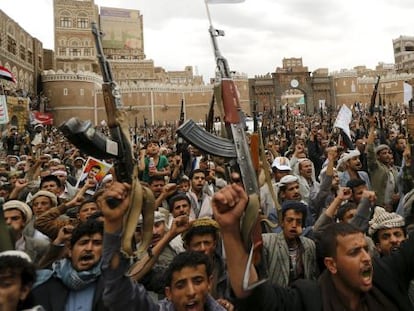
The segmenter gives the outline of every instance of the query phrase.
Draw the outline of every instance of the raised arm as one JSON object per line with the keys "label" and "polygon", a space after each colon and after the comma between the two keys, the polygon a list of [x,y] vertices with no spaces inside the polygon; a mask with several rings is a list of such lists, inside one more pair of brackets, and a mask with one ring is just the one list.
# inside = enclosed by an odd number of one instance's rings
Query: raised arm
{"label": "raised arm", "polygon": [[[245,270],[248,260],[248,254],[244,247],[241,236],[240,227],[240,221],[248,201],[247,195],[243,188],[236,184],[232,184],[225,187],[215,194],[212,201],[214,214],[214,217],[220,225],[226,255],[227,267],[232,288],[237,297],[242,298],[247,296],[251,293],[244,290],[242,285]],[[255,268],[251,266],[250,277],[249,284],[256,282],[258,278]]]}
{"label": "raised arm", "polygon": [[[102,195],[98,197],[97,202],[104,216],[104,240],[102,262],[102,272],[104,279],[105,287],[103,297],[104,304],[110,310],[121,310],[126,311],[139,310],[158,311],[159,307],[148,295],[145,289],[141,284],[133,282],[131,278],[127,277],[125,274],[129,267],[129,259],[123,256],[120,251],[121,245],[121,234],[123,226],[124,215],[128,209],[130,198],[130,184],[115,182]],[[115,208],[110,208],[107,202],[108,198],[113,198],[118,199],[121,203]]]}

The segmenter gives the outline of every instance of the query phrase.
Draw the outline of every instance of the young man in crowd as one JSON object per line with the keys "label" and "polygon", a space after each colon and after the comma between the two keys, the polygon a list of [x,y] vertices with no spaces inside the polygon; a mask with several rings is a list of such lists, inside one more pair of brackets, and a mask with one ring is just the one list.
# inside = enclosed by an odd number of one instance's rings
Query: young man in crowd
{"label": "young man in crowd", "polygon": [[362,170],[362,164],[360,160],[360,154],[359,150],[350,150],[342,154],[338,162],[339,178],[341,186],[345,186],[349,180],[355,179],[359,179],[364,180],[366,184],[369,189],[371,188],[368,173]]}
{"label": "young man in crowd", "polygon": [[144,182],[148,182],[152,176],[159,176],[163,177],[166,176],[170,176],[171,171],[168,160],[166,156],[160,154],[160,144],[158,140],[151,140],[147,145],[145,149],[141,149],[140,153],[139,168],[140,171],[143,172],[142,179]]}
{"label": "young man in crowd", "polygon": [[191,188],[188,194],[190,198],[191,203],[191,207],[190,218],[194,219],[204,217],[212,217],[211,201],[211,197],[205,190],[206,178],[206,174],[204,170],[199,169],[195,169],[190,173]]}
{"label": "young man in crowd", "polygon": [[316,264],[315,244],[311,239],[301,236],[302,232],[302,227],[305,222],[307,211],[307,206],[303,203],[299,201],[284,201],[281,206],[282,212],[282,217],[281,224],[282,232],[278,233],[271,233],[263,234],[263,244],[268,267],[269,279],[271,283],[286,287],[290,285],[298,279],[315,279],[318,275]]}
{"label": "young man in crowd", "polygon": [[383,207],[376,206],[374,212],[372,219],[369,222],[369,226],[368,233],[371,237],[375,245],[378,252],[381,256],[386,256],[391,255],[392,252],[397,251],[400,247],[402,242],[406,241],[405,222],[403,217],[395,213],[390,213],[386,211]]}
{"label": "young man in crowd", "polygon": [[38,278],[32,292],[36,303],[41,305],[47,310],[55,311],[68,310],[77,310],[81,309],[98,311],[103,310],[108,310],[103,306],[102,295],[104,286],[101,274],[102,239],[103,227],[102,222],[94,220],[78,225],[73,231],[70,242],[70,246],[69,257],[56,261],[53,265],[52,270],[38,270]]}
{"label": "young man in crowd", "polygon": [[185,247],[187,251],[201,252],[208,256],[212,264],[212,284],[210,294],[216,299],[217,299],[222,306],[230,305],[230,287],[228,280],[224,259],[222,255],[222,246],[220,234],[220,229],[218,224],[215,220],[206,217],[197,219],[192,222],[189,229],[182,235]]}
{"label": "young man in crowd", "polygon": [[[271,286],[269,282],[262,283],[253,289],[247,290],[243,285],[244,271],[248,261],[248,254],[243,245],[240,232],[240,220],[249,199],[243,188],[234,185],[225,188],[214,196],[213,203],[214,215],[221,227],[224,244],[227,256],[228,270],[233,290],[240,299],[239,310],[335,310],[339,308],[343,310],[412,310],[413,306],[408,297],[408,286],[414,275],[414,239],[408,239],[393,256],[388,256],[385,260],[371,257],[368,252],[368,246],[364,235],[358,228],[346,223],[337,223],[329,225],[325,230],[320,242],[321,253],[326,269],[322,274],[318,282],[306,281],[298,281],[293,289]],[[249,284],[254,284],[258,282],[258,277],[253,266],[248,267],[250,273]]]}
{"label": "young man in crowd", "polygon": [[[121,241],[120,236],[123,224],[123,216],[128,208],[130,196],[130,186],[126,184],[115,183],[97,200],[105,217],[103,272],[105,280],[105,289],[104,302],[109,309],[128,310],[175,310],[179,311],[192,310],[208,311],[213,310],[226,310],[216,301],[209,294],[211,283],[211,264],[207,256],[198,252],[184,252],[177,255],[170,264],[166,274],[165,294],[167,298],[157,303],[151,300],[142,284],[133,282],[129,277],[125,276],[125,272],[128,268],[129,262],[120,252]],[[116,209],[110,209],[105,200],[109,197],[119,198],[122,202]],[[158,253],[159,248],[151,250]],[[187,229],[186,224],[181,227]]]}
{"label": "young man in crowd", "polygon": [[17,200],[16,200],[11,200],[3,204],[4,217],[6,224],[12,228],[15,238],[15,242],[14,249],[26,252],[30,257],[32,262],[37,263],[40,259],[46,252],[49,245],[49,242],[43,239],[34,238],[25,234],[24,233],[25,226],[29,223],[33,215],[31,208],[25,203]]}
{"label": "young man in crowd", "polygon": [[30,257],[26,253],[22,251],[9,250],[7,251],[0,252],[0,310],[9,311],[25,310],[28,311],[41,311],[45,310],[41,306],[33,307],[30,294],[32,286],[36,278],[36,273],[35,266],[31,261]]}

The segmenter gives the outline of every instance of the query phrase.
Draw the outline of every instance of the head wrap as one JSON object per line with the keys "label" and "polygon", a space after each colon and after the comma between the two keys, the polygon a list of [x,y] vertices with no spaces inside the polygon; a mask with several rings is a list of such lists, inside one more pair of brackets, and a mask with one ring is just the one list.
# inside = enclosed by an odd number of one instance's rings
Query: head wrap
{"label": "head wrap", "polygon": [[374,235],[378,230],[396,228],[405,226],[405,222],[403,217],[396,213],[390,213],[380,206],[376,206],[373,217],[369,222],[369,227],[368,232],[370,236]]}
{"label": "head wrap", "polygon": [[349,150],[346,152],[342,153],[339,160],[338,159],[337,168],[338,168],[342,166],[344,164],[349,160],[355,157],[360,156],[360,154],[359,150]]}
{"label": "head wrap", "polygon": [[298,182],[298,177],[294,175],[284,175],[277,184],[278,191],[280,191],[280,189],[286,186],[291,183],[296,182]]}
{"label": "head wrap", "polygon": [[50,198],[52,202],[53,206],[57,206],[58,205],[57,196],[53,193],[49,191],[44,190],[40,190],[34,194],[31,198],[30,202],[33,202],[35,198],[39,197],[40,196],[45,196]]}
{"label": "head wrap", "polygon": [[204,227],[208,227],[216,230],[217,232],[219,229],[219,225],[216,221],[209,217],[202,217],[193,221],[190,226],[189,229],[182,233],[182,238],[184,241],[188,233],[192,232],[194,228]]}
{"label": "head wrap", "polygon": [[25,223],[27,224],[32,218],[33,214],[31,208],[25,203],[21,201],[17,200],[12,200],[5,202],[3,205],[3,209],[4,211],[12,209],[16,209],[20,211],[24,214],[26,219]]}
{"label": "head wrap", "polygon": [[380,145],[375,148],[375,152],[376,154],[381,151],[385,149],[390,149],[390,148],[389,146],[385,144],[382,144]]}
{"label": "head wrap", "polygon": [[17,250],[9,250],[1,252],[0,253],[0,258],[3,257],[17,257],[26,260],[27,262],[32,263],[32,261],[30,257],[26,252]]}

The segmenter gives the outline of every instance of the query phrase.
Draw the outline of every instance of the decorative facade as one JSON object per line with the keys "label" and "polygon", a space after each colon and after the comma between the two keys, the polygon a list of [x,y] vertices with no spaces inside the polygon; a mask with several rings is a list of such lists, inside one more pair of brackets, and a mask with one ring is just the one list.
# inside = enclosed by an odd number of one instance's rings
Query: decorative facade
{"label": "decorative facade", "polygon": [[24,95],[37,94],[40,90],[39,85],[40,75],[44,67],[42,42],[32,36],[1,10],[0,11],[0,65],[11,71],[16,79],[17,83],[1,80],[2,85],[6,91],[10,94],[17,90],[24,90]]}

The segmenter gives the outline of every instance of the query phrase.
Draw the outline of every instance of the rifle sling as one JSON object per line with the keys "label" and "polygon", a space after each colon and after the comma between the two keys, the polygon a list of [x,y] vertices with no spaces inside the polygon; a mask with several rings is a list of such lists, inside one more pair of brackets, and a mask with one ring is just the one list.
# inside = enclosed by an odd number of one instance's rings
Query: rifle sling
{"label": "rifle sling", "polygon": [[269,164],[266,159],[265,150],[263,142],[261,129],[259,129],[259,138],[260,148],[259,146],[261,160],[263,169],[264,171],[266,184],[267,184],[275,207],[277,212],[278,218],[279,224],[281,220],[281,207],[279,203],[271,181],[270,170]]}

